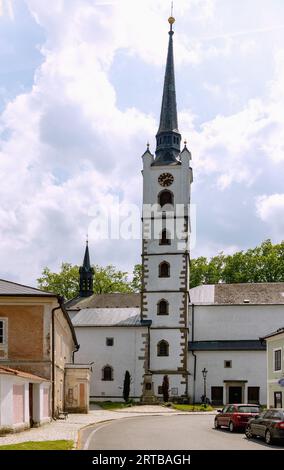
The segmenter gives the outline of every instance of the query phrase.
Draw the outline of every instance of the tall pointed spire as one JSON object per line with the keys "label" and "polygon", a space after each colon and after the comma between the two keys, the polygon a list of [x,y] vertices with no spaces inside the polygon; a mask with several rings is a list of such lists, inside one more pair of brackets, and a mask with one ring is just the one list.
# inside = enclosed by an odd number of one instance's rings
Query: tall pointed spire
{"label": "tall pointed spire", "polygon": [[181,136],[178,129],[178,123],[176,97],[174,65],[173,38],[174,33],[173,26],[175,19],[171,16],[168,20],[170,24],[169,39],[168,51],[166,69],[165,73],[163,94],[159,129],[156,138],[157,145],[156,152],[156,158],[153,165],[161,165],[178,164],[177,158],[180,152],[180,146]]}
{"label": "tall pointed spire", "polygon": [[83,265],[79,268],[80,280],[80,291],[79,293],[80,297],[88,297],[92,295],[94,293],[93,288],[93,281],[94,269],[91,267],[90,260],[88,241],[87,237]]}

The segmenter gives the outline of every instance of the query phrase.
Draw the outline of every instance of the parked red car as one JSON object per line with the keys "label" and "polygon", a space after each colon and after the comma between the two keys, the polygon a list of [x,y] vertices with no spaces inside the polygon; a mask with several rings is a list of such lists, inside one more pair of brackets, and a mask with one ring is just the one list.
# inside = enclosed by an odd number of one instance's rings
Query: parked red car
{"label": "parked red car", "polygon": [[232,432],[239,430],[245,430],[247,423],[250,419],[259,415],[261,411],[259,405],[247,404],[230,404],[225,406],[222,410],[218,410],[218,413],[215,418],[214,425],[215,429],[218,429],[224,426],[225,427],[229,428],[229,431]]}

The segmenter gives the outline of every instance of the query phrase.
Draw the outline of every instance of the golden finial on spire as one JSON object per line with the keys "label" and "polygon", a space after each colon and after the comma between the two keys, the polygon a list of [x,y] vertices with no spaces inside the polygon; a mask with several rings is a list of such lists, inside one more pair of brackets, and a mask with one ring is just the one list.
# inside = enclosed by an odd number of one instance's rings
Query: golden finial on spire
{"label": "golden finial on spire", "polygon": [[187,147],[187,140],[185,138],[184,142],[184,146]]}
{"label": "golden finial on spire", "polygon": [[147,143],[147,150],[149,150],[150,146],[149,140]]}
{"label": "golden finial on spire", "polygon": [[171,26],[171,32],[172,30],[173,25],[175,22],[175,18],[173,16],[173,3],[172,1],[171,8],[171,15],[168,20],[168,21]]}

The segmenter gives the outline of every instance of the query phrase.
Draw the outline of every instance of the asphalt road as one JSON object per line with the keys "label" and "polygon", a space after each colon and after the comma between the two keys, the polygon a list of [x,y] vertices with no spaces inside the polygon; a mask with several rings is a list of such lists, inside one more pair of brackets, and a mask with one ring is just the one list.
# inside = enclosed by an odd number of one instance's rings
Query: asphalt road
{"label": "asphalt road", "polygon": [[282,445],[267,446],[261,439],[247,440],[243,433],[231,433],[225,429],[217,430],[213,429],[214,416],[210,415],[199,415],[187,414],[185,415],[157,416],[149,416],[121,419],[98,425],[91,427],[82,435],[81,440],[83,445],[86,450],[200,450],[259,450],[284,449]]}

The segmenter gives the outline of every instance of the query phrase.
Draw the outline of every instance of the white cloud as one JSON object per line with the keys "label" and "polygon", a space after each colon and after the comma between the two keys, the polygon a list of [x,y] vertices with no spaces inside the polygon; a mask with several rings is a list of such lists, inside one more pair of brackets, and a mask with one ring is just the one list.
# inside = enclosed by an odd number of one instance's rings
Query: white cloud
{"label": "white cloud", "polygon": [[0,17],[8,15],[7,16],[9,19],[14,20],[14,12],[13,1],[11,0],[0,0]]}
{"label": "white cloud", "polygon": [[[19,95],[8,104],[0,119],[0,133],[4,135],[0,143],[0,174],[6,176],[1,180],[0,195],[1,265],[20,281],[31,282],[46,264],[55,270],[62,259],[79,262],[85,234],[90,220],[90,210],[93,204],[103,202],[111,206],[117,194],[122,201],[141,203],[141,162],[138,155],[143,152],[147,138],[154,135],[157,125],[154,118],[133,106],[121,111],[117,104],[117,93],[109,78],[110,69],[117,52],[123,50],[150,65],[164,65],[167,39],[165,19],[168,15],[169,4],[163,0],[99,2],[84,0],[59,0],[47,3],[37,0],[26,0],[35,18],[45,31],[46,41],[41,48],[43,62],[36,72],[31,92]],[[278,52],[275,79],[270,85],[267,98],[251,99],[242,110],[229,116],[219,115],[197,128],[195,114],[187,109],[180,113],[180,126],[193,153],[193,164],[199,181],[209,176],[208,183],[222,190],[229,189],[235,182],[251,185],[261,170],[256,164],[258,152],[276,162],[282,161],[283,123],[283,55]],[[201,36],[210,23],[222,30],[222,20],[215,15],[216,0],[178,0],[176,9],[181,31],[175,38],[176,61],[183,73],[181,65],[188,64],[200,65],[204,61],[212,60],[213,67],[218,57],[229,58],[239,38],[227,37],[218,44],[203,40]],[[126,266],[139,259],[139,252],[130,251],[127,246],[119,252],[112,253],[112,244],[106,244],[107,248],[95,251],[96,261],[101,263],[120,260]],[[254,43],[242,43],[243,54],[251,53]],[[201,28],[202,34],[189,35],[189,26]],[[213,88],[210,79],[206,77],[207,89]]]}
{"label": "white cloud", "polygon": [[[249,186],[254,183],[264,169],[264,161],[266,157],[272,165],[284,162],[284,123],[283,119],[284,97],[284,50],[279,50],[275,56],[275,68],[274,73],[275,79],[270,82],[267,91],[267,95],[261,98],[249,100],[245,108],[233,115],[218,115],[211,120],[202,124],[199,131],[194,125],[194,118],[189,110],[184,110],[181,116],[181,123],[186,135],[190,135],[190,143],[194,158],[196,171],[210,174],[215,172],[217,188],[223,190],[235,183],[242,183]],[[226,98],[226,91],[215,85],[205,82],[203,87],[215,96],[222,94]]]}
{"label": "white cloud", "polygon": [[284,240],[284,193],[280,194],[262,195],[257,198],[256,203],[257,213],[261,220],[267,224],[268,224],[270,234],[274,236],[279,240]]}

